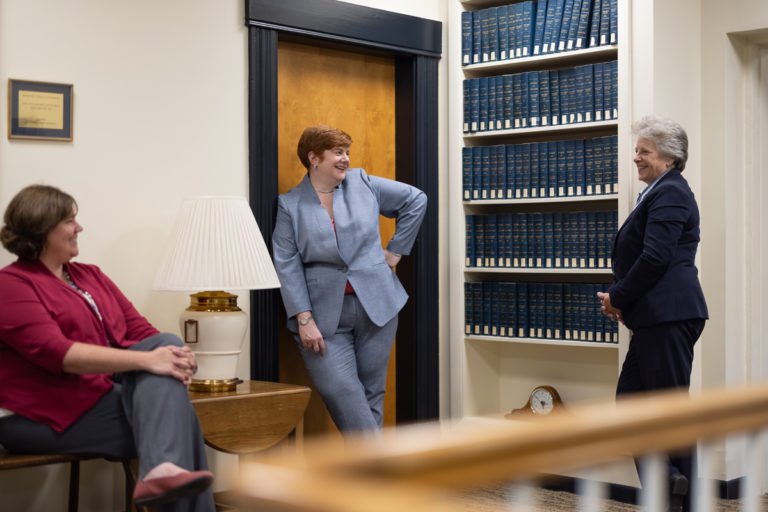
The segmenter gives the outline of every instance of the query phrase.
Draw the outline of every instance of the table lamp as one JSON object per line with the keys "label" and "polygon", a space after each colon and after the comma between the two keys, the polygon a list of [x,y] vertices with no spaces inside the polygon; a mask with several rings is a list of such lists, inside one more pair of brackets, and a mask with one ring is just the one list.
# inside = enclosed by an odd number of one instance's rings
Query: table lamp
{"label": "table lamp", "polygon": [[237,296],[224,290],[243,290],[279,288],[280,284],[265,243],[249,205],[244,197],[203,196],[188,198],[183,201],[170,238],[168,247],[154,281],[153,290],[188,291],[205,290],[191,295],[190,305],[180,316],[182,339],[195,353],[198,368],[190,387],[192,391],[232,391],[240,381],[236,376],[237,362],[247,328],[247,314],[237,306]]}

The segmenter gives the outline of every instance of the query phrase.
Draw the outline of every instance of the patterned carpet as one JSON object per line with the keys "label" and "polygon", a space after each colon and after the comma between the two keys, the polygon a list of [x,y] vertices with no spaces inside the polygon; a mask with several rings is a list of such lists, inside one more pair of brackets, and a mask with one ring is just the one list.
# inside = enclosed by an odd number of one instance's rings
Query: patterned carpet
{"label": "patterned carpet", "polygon": [[[515,510],[514,504],[519,502],[508,488],[504,487],[492,488],[463,492],[459,499],[463,502],[467,512],[490,512]],[[579,511],[579,496],[570,492],[541,489],[534,489],[532,512],[548,512],[555,511],[560,512]],[[605,500],[601,512],[640,512],[643,507],[612,500]],[[718,499],[717,504],[713,510],[717,512],[737,512],[743,510],[740,500],[730,500]],[[764,495],[761,500],[760,511],[768,512],[768,495]]]}

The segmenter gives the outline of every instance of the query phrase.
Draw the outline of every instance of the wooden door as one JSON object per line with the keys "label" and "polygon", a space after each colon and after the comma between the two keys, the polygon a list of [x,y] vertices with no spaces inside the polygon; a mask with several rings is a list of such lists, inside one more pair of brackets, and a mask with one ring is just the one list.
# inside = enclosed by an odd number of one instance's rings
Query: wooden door
{"label": "wooden door", "polygon": [[[283,193],[298,184],[306,172],[295,153],[300,135],[308,125],[325,124],[340,128],[351,136],[350,167],[363,167],[369,174],[395,179],[395,64],[392,58],[378,57],[290,42],[280,41],[278,47],[278,174],[279,192]],[[311,381],[305,368],[297,343],[281,319],[279,338],[280,382],[311,385]],[[337,431],[319,395],[314,389],[305,417],[305,434],[310,434]],[[384,407],[384,425],[395,425],[395,348],[390,359]],[[385,245],[394,232],[394,221],[381,217],[381,238]]]}

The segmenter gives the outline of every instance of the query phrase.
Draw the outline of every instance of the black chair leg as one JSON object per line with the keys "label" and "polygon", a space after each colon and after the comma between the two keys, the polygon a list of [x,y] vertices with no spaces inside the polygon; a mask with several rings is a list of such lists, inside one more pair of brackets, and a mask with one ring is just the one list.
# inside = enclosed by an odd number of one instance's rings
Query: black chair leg
{"label": "black chair leg", "polygon": [[70,463],[69,499],[68,510],[70,512],[78,512],[79,492],[80,461],[76,460],[71,462]]}

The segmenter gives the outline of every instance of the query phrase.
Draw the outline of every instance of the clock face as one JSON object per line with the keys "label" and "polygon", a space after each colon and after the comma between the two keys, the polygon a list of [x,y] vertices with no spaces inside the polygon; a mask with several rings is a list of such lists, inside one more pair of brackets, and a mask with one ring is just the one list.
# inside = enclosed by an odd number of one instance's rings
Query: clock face
{"label": "clock face", "polygon": [[547,414],[551,412],[554,406],[554,397],[547,389],[539,388],[533,391],[530,401],[532,413],[541,414]]}

